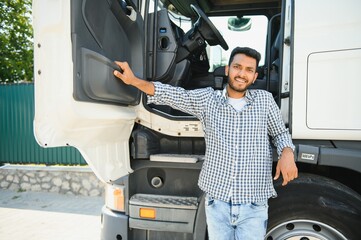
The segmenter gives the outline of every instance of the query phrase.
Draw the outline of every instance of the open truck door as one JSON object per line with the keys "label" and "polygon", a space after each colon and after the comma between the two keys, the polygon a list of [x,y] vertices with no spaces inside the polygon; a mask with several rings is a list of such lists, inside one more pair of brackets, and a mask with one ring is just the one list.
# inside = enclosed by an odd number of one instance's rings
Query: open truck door
{"label": "open truck door", "polygon": [[116,69],[115,60],[128,61],[136,76],[144,77],[144,53],[143,20],[134,4],[116,0],[75,0],[71,1],[55,0],[48,1],[33,0],[35,95],[35,109],[34,130],[35,136],[39,144],[44,147],[73,146],[77,148],[98,178],[105,182],[115,180],[131,172],[129,160],[129,138],[137,115],[133,107],[139,104],[141,94],[136,88],[124,84],[113,76],[113,70]]}

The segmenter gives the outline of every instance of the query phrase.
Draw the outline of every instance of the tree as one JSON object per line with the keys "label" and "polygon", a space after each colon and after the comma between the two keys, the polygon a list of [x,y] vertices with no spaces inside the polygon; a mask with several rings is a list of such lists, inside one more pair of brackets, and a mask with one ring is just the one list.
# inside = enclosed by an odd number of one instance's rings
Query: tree
{"label": "tree", "polygon": [[33,31],[31,23],[31,0],[2,0],[0,3],[0,82],[4,83],[24,81],[33,81]]}

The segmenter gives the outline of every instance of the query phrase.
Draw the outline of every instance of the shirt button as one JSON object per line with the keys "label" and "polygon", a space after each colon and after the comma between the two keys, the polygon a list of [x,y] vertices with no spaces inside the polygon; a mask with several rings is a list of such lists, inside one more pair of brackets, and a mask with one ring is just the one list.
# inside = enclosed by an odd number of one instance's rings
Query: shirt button
{"label": "shirt button", "polygon": [[238,145],[236,144],[233,146],[237,149],[238,149]]}

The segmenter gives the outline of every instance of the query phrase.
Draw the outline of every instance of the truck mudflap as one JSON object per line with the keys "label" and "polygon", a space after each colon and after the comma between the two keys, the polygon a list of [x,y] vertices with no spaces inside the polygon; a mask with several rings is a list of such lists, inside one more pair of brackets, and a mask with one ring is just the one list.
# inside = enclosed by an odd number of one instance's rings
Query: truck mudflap
{"label": "truck mudflap", "polygon": [[170,196],[146,194],[134,194],[129,201],[129,227],[131,228],[148,230],[193,233],[196,215],[198,207],[198,199],[195,197],[188,197]]}

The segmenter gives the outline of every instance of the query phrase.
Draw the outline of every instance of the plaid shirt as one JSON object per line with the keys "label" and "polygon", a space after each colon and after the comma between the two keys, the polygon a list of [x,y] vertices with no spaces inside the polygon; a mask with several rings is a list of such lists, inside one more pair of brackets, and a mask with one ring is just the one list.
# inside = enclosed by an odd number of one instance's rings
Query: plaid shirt
{"label": "plaid shirt", "polygon": [[155,88],[155,96],[148,96],[148,103],[167,105],[195,116],[202,122],[206,146],[205,160],[199,177],[198,184],[201,189],[216,199],[237,204],[242,203],[251,203],[265,201],[269,198],[277,196],[273,186],[272,171],[272,149],[269,139],[269,135],[272,137],[279,156],[283,148],[288,147],[294,149],[290,135],[283,122],[279,109],[270,93],[262,90],[247,90],[245,97],[247,104],[241,111],[237,111],[227,102],[227,90],[219,91],[208,88],[190,90],[154,82]]}

